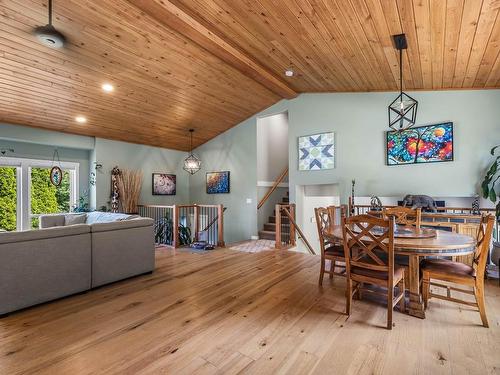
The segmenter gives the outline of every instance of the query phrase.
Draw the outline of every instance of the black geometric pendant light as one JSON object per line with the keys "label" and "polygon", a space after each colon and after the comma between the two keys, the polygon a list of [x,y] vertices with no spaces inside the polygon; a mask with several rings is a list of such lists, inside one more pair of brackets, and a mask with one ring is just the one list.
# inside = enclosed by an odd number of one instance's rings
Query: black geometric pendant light
{"label": "black geometric pendant light", "polygon": [[187,172],[193,175],[201,169],[201,161],[198,157],[194,155],[192,151],[193,149],[193,144],[192,140],[194,129],[189,129],[190,135],[190,152],[188,156],[184,161],[184,164],[183,169]]}
{"label": "black geometric pendant light", "polygon": [[393,36],[395,47],[399,52],[400,62],[400,93],[396,99],[388,106],[389,120],[389,126],[392,130],[401,131],[409,129],[415,124],[417,112],[418,102],[413,98],[404,92],[403,91],[403,60],[402,58],[403,50],[408,48],[405,34],[399,34]]}

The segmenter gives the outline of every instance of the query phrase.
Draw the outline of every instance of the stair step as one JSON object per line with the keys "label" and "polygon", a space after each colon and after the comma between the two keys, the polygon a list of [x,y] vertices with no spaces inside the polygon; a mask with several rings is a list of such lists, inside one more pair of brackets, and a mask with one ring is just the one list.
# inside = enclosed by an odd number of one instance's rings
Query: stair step
{"label": "stair step", "polygon": [[[282,224],[289,224],[289,219],[288,217],[284,217],[282,216],[281,220]],[[269,216],[269,223],[276,223],[276,217],[274,216]]]}
{"label": "stair step", "polygon": [[265,231],[259,231],[259,239],[275,240],[275,236],[276,236],[275,232],[267,231],[263,230]]}
{"label": "stair step", "polygon": [[289,203],[289,197],[287,196],[288,197],[284,197],[283,196],[282,203]]}
{"label": "stair step", "polygon": [[[276,224],[274,223],[268,223],[264,224],[264,230],[266,231],[270,231],[275,232]],[[289,229],[290,225],[285,223],[283,224],[282,225],[282,230],[285,231],[289,231]]]}

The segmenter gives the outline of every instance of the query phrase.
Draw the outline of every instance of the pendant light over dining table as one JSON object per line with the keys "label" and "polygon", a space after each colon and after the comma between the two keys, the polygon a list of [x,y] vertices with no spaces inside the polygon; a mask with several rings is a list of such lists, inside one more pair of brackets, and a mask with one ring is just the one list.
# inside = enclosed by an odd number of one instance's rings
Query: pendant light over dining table
{"label": "pendant light over dining table", "polygon": [[183,169],[192,175],[193,175],[201,169],[201,161],[198,157],[194,155],[192,151],[193,149],[193,135],[194,129],[189,129],[190,135],[190,153],[186,159],[184,161],[184,165]]}
{"label": "pendant light over dining table", "polygon": [[388,106],[389,120],[389,126],[392,130],[401,131],[409,129],[415,124],[417,112],[418,102],[413,98],[404,92],[403,91],[403,50],[407,48],[407,42],[405,34],[393,35],[395,47],[399,52],[400,68],[399,76],[400,82],[400,93],[396,99]]}

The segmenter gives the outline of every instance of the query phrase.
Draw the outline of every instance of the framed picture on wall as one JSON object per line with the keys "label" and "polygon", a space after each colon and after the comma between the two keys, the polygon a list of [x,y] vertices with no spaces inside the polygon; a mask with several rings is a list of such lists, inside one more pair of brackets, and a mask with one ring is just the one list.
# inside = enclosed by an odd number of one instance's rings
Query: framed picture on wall
{"label": "framed picture on wall", "polygon": [[176,174],[152,173],[152,195],[176,195]]}
{"label": "framed picture on wall", "polygon": [[453,122],[448,122],[439,124],[417,127],[402,131],[390,131],[386,133],[386,147],[387,165],[392,165],[415,164],[454,161],[453,134]]}
{"label": "framed picture on wall", "polygon": [[210,172],[206,173],[206,190],[207,194],[222,194],[230,192],[230,171],[221,171],[219,172]]}
{"label": "framed picture on wall", "polygon": [[306,136],[302,136],[298,138],[299,170],[304,171],[318,170],[333,169],[335,165],[334,148],[334,141],[335,137],[333,132],[326,133],[323,133]]}

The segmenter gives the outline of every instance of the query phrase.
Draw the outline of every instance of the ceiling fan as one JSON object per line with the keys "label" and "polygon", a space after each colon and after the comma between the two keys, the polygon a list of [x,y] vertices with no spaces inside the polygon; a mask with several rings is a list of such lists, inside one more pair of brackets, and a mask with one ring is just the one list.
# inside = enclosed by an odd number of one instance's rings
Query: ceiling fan
{"label": "ceiling fan", "polygon": [[41,42],[45,45],[52,48],[59,48],[63,47],[65,42],[65,38],[63,34],[56,30],[52,24],[52,0],[48,0],[48,17],[49,21],[47,25],[34,28],[34,33]]}

